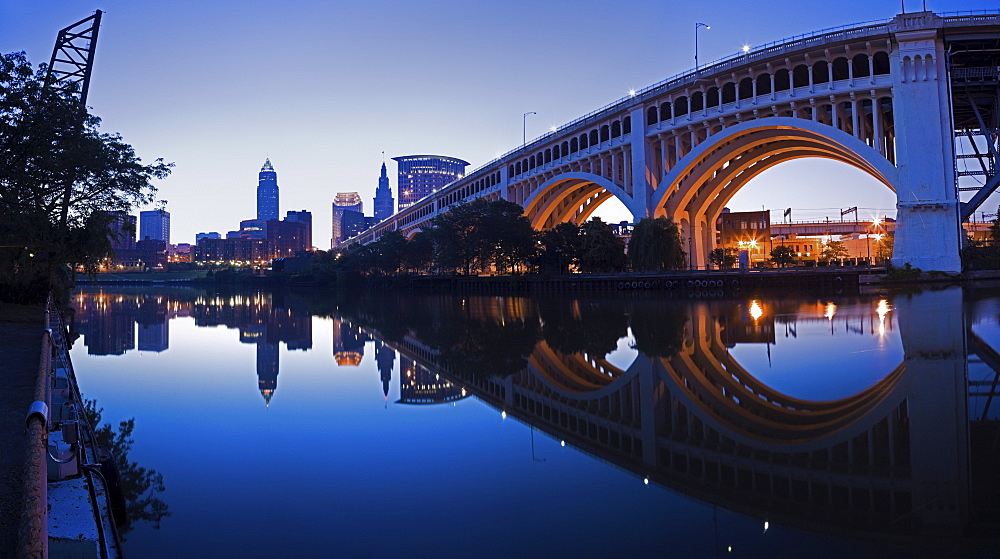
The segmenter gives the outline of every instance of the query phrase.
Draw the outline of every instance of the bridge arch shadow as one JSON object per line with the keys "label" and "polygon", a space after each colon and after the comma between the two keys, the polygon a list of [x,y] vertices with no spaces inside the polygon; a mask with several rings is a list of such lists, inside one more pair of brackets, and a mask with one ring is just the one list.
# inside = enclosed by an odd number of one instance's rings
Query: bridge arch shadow
{"label": "bridge arch shadow", "polygon": [[652,205],[652,215],[670,217],[681,226],[682,234],[688,241],[688,250],[692,266],[705,266],[708,252],[715,246],[714,223],[732,197],[754,178],[772,167],[791,160],[810,157],[821,157],[850,165],[870,175],[895,193],[897,181],[897,168],[873,146],[837,128],[814,121],[789,117],[767,117],[742,123],[722,130],[698,145],[662,177]]}

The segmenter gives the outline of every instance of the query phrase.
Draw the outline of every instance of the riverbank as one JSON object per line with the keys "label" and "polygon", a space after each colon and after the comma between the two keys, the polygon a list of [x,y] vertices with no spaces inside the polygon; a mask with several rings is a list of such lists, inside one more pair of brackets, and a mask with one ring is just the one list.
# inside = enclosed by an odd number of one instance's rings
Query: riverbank
{"label": "riverbank", "polygon": [[[652,290],[686,292],[728,291],[739,289],[838,289],[865,286],[890,286],[953,283],[1000,279],[1000,270],[972,271],[960,274],[924,273],[917,271],[909,275],[893,275],[883,268],[812,267],[732,271],[706,270],[685,270],[655,273],[579,274],[539,274],[492,276],[430,275],[363,276],[346,272],[338,274],[338,280],[330,286],[384,288],[424,288],[470,292],[490,292],[613,291]],[[304,283],[286,275],[261,276],[249,274],[221,281],[203,277],[166,277],[161,274],[102,274],[92,277],[79,278],[76,285],[159,285],[192,286],[233,285],[264,287],[327,285]]]}
{"label": "riverbank", "polygon": [[25,416],[33,399],[39,365],[44,309],[41,305],[32,306],[0,304],[0,346],[3,358],[0,362],[0,376],[3,380],[4,389],[0,391],[0,432],[5,433],[0,439],[0,557],[13,557],[17,544],[21,512],[23,508],[24,469],[27,451],[27,441],[25,429]]}

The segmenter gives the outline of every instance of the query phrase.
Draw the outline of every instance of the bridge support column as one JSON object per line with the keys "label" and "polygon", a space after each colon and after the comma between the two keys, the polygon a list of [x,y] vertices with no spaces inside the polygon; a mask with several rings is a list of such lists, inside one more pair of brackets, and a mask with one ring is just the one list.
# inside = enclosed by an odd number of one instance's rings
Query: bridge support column
{"label": "bridge support column", "polygon": [[898,180],[895,186],[897,198],[897,224],[892,262],[898,267],[908,263],[921,269],[957,272],[961,271],[959,206],[954,171],[954,144],[943,40],[937,34],[944,20],[930,12],[897,15],[891,26],[898,44],[892,55],[893,98],[897,156]]}
{"label": "bridge support column", "polygon": [[[627,206],[632,215],[634,222],[653,215],[650,206],[652,199],[652,175],[654,171],[649,164],[655,160],[655,154],[649,153],[645,135],[645,116],[643,108],[639,106],[630,112],[630,117],[632,124],[629,140],[631,147],[629,151],[631,161],[625,161],[625,165],[630,165],[628,178],[631,182],[631,201]],[[624,190],[629,191],[628,184]]]}

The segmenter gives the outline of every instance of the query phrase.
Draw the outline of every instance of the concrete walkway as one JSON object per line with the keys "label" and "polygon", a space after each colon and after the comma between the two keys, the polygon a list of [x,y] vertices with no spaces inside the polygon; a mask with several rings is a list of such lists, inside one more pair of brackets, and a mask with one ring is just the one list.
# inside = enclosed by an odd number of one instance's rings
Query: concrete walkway
{"label": "concrete walkway", "polygon": [[25,419],[28,408],[33,398],[38,370],[43,326],[43,307],[18,307],[0,304],[0,558],[13,557],[17,546],[17,534],[22,506],[23,470],[26,456]]}

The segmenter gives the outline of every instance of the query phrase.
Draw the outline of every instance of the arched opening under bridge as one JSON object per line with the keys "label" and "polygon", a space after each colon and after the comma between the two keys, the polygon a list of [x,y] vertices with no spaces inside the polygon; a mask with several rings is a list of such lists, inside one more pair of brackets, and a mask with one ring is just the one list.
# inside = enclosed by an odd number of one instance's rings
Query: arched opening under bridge
{"label": "arched opening under bridge", "polygon": [[[895,193],[897,169],[872,146],[842,131],[816,122],[788,117],[769,117],[739,124],[710,137],[681,159],[662,179],[653,200],[653,215],[670,217],[680,225],[690,263],[694,267],[706,267],[708,253],[716,247],[715,223],[722,211],[739,191],[764,172],[786,162],[808,158],[824,158],[845,164],[858,170]],[[812,185],[799,183],[781,186],[790,192],[811,190]]]}
{"label": "arched opening under bridge", "polygon": [[[628,205],[632,200],[623,189],[604,177],[590,173],[572,172],[559,175],[547,181],[539,187],[524,202],[525,213],[534,228],[540,230],[552,228],[561,223],[568,222],[580,225],[585,222],[605,203],[615,200],[628,211]],[[631,222],[636,219],[623,218]]]}

